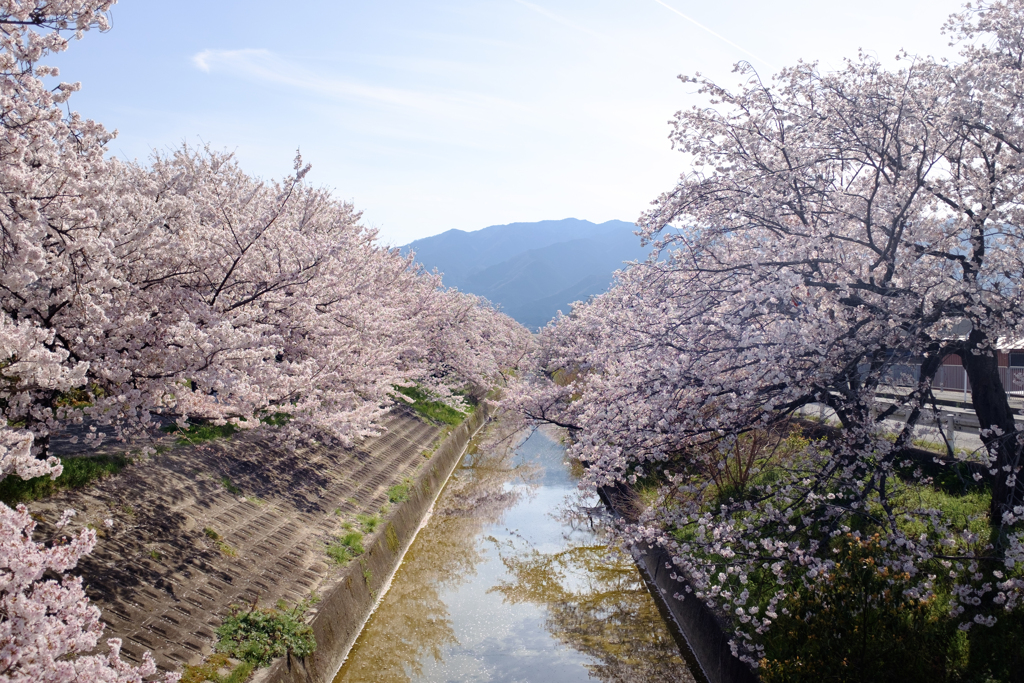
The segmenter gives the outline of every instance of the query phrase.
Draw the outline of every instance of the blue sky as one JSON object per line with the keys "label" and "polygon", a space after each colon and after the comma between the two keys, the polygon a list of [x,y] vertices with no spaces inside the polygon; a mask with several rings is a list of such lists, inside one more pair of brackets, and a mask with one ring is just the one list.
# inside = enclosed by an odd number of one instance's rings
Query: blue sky
{"label": "blue sky", "polygon": [[123,0],[112,9],[113,29],[105,34],[90,33],[53,62],[62,68],[61,79],[84,83],[71,107],[119,132],[111,154],[140,159],[186,142],[234,151],[245,170],[267,178],[286,175],[297,147],[312,165],[311,182],[329,187],[363,211],[365,223],[380,230],[383,242],[398,245],[452,228],[471,230],[502,223],[574,217],[596,221],[633,220],[684,171],[683,158],[669,149],[667,120],[694,102],[692,85],[681,84],[675,76],[699,71],[729,85],[735,83],[732,63],[747,59],[766,75],[801,58],[835,66],[862,47],[888,62],[900,47],[919,54],[953,55],[938,28],[959,3],[947,0],[867,0],[841,3],[824,0],[725,0],[715,3],[676,0],[377,0],[370,2],[307,0],[271,3],[264,0]]}

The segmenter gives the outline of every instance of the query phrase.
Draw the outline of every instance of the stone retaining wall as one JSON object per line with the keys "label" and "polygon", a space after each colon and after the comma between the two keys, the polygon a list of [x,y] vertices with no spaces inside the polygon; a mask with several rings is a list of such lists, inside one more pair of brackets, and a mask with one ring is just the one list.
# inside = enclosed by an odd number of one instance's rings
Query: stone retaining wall
{"label": "stone retaining wall", "polygon": [[[716,617],[706,605],[690,593],[683,601],[672,597],[677,593],[685,593],[686,583],[672,579],[671,558],[664,548],[646,545],[642,547],[634,547],[632,552],[634,560],[644,576],[656,601],[660,602],[669,615],[684,639],[704,678],[710,683],[756,683],[759,679],[747,666],[731,653],[728,643],[730,638],[723,630]],[[692,669],[694,662],[690,661]]]}
{"label": "stone retaining wall", "polygon": [[[662,613],[674,625],[673,634],[682,641],[680,645],[695,677],[711,683],[757,683],[759,679],[748,666],[732,655],[729,645],[730,638],[714,613],[692,594],[685,593],[688,583],[672,578],[673,568],[670,555],[664,547],[641,544],[631,548],[633,557]],[[624,489],[606,488],[600,491],[601,498],[612,513],[619,517],[627,493]],[[686,595],[683,600],[675,599],[676,594]]]}
{"label": "stone retaining wall", "polygon": [[364,555],[351,562],[332,585],[324,590],[323,599],[311,621],[317,644],[317,651],[303,661],[292,657],[275,661],[270,668],[257,673],[253,683],[330,683],[339,670],[355,641],[398,567],[440,492],[460,460],[471,438],[489,419],[492,409],[490,404],[483,401],[472,416],[451,432],[416,478],[407,501],[394,507],[382,527],[384,533],[377,533]]}

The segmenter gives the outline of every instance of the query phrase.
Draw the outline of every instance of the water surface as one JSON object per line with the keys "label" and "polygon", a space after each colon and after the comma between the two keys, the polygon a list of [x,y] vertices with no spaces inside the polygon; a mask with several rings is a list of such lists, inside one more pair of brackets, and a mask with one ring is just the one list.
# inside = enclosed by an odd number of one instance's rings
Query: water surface
{"label": "water surface", "polygon": [[598,502],[580,499],[558,438],[538,430],[527,437],[501,434],[497,424],[483,441],[474,443],[439,498],[434,513],[409,550],[387,594],[361,634],[334,683],[478,682],[518,683],[603,681],[621,683],[648,681],[694,681],[636,569],[627,556],[609,552],[600,535],[577,511]]}

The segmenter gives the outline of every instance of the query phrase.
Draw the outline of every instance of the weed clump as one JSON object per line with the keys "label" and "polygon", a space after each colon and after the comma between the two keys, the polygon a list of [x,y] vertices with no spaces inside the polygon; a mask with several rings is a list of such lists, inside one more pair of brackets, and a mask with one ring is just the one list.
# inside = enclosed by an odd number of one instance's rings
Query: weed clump
{"label": "weed clump", "polygon": [[412,480],[407,478],[400,483],[389,488],[387,493],[389,502],[393,504],[396,503],[400,503],[408,501],[413,484]]}
{"label": "weed clump", "polygon": [[379,514],[370,515],[360,514],[356,516],[356,518],[365,533],[374,533],[383,521]]}
{"label": "weed clump", "polygon": [[247,681],[255,666],[248,662],[241,662],[228,673],[223,675],[219,674],[219,670],[230,666],[230,660],[227,654],[221,653],[214,653],[204,662],[198,665],[186,665],[179,683],[203,683],[207,682],[218,683],[243,683]]}
{"label": "weed clump", "polygon": [[335,537],[326,547],[326,553],[337,565],[345,565],[353,558],[366,552],[362,544],[363,534],[358,531],[351,531],[341,536]]}
{"label": "weed clump", "polygon": [[260,608],[255,604],[249,609],[234,605],[230,614],[216,631],[219,640],[216,650],[256,666],[267,666],[274,658],[292,654],[299,658],[305,658],[316,650],[316,642],[312,628],[302,620],[314,601],[304,600],[290,610],[280,601],[275,609]]}
{"label": "weed clump", "polygon": [[230,557],[237,557],[237,551],[231,546],[214,530],[211,528],[207,527],[202,530],[205,536],[214,541],[219,551]]}

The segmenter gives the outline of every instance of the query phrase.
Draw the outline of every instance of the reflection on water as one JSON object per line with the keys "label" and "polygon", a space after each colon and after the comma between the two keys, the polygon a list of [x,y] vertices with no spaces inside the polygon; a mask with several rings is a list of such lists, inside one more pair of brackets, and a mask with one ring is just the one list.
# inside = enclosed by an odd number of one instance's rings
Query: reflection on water
{"label": "reflection on water", "polygon": [[551,635],[575,650],[590,656],[594,662],[586,665],[592,678],[611,683],[628,683],[654,680],[693,681],[676,646],[631,559],[619,551],[610,552],[606,545],[573,544],[560,552],[544,553],[533,550],[522,552],[510,544],[511,553],[502,551],[502,559],[511,578],[495,587],[511,603],[530,603],[547,607],[546,628]]}
{"label": "reflection on water", "polygon": [[645,681],[693,681],[633,564],[624,556],[611,554],[590,527],[569,524],[557,514],[576,493],[560,443],[539,431],[522,441],[501,432],[501,424],[492,426],[485,441],[473,445],[439,499],[433,515],[408,552],[386,596],[361,635],[334,683],[404,683],[414,681],[572,682],[594,680],[622,683]]}

